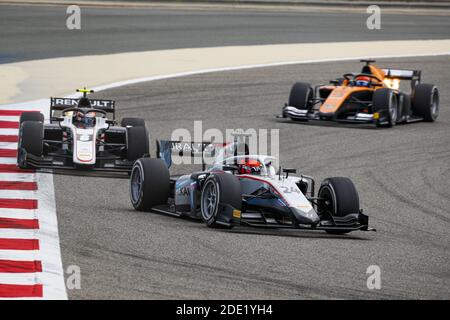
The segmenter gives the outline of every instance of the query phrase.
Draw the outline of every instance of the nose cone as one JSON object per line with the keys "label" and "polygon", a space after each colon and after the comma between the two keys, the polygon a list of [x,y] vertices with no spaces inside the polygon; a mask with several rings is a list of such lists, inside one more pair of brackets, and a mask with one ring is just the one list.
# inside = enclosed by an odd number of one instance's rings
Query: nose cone
{"label": "nose cone", "polygon": [[319,223],[320,219],[319,217],[313,208],[308,209],[306,210],[302,210],[298,208],[291,207],[291,209],[298,223],[301,224],[317,225]]}

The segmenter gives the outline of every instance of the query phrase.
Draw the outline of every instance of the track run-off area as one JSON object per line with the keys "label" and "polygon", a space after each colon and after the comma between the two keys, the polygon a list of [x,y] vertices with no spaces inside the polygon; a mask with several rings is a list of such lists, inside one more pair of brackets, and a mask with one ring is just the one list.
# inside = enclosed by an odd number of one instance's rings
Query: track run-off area
{"label": "track run-off area", "polygon": [[[31,285],[35,291],[28,297],[89,299],[130,298],[204,298],[208,299],[321,298],[449,298],[449,194],[450,119],[448,90],[450,41],[443,34],[439,40],[423,40],[423,36],[406,40],[381,38],[370,41],[309,42],[290,44],[235,43],[231,46],[223,46],[157,50],[72,56],[0,64],[0,71],[9,81],[3,89],[1,110],[33,109],[48,112],[48,96],[70,95],[75,88],[85,85],[99,89],[93,96],[116,100],[119,119],[124,116],[138,116],[146,120],[154,155],[154,139],[168,139],[176,128],[193,129],[194,121],[201,120],[204,129],[264,128],[280,130],[280,160],[285,167],[297,167],[299,172],[315,176],[319,182],[329,176],[348,176],[355,182],[360,194],[361,204],[378,233],[355,233],[345,236],[330,236],[325,233],[237,228],[230,231],[212,230],[199,222],[150,213],[135,212],[128,201],[128,180],[18,172],[9,164],[14,164],[13,151],[16,145],[18,111],[2,115],[0,136],[2,168],[0,187],[10,181],[36,183],[34,190],[0,190],[0,222],[15,218],[39,221],[31,231],[0,224],[0,292],[8,292],[1,285]],[[287,99],[291,85],[296,81],[324,83],[346,72],[359,71],[361,57],[378,57],[380,66],[423,70],[423,82],[437,84],[441,94],[441,113],[436,123],[419,123],[382,130],[369,127],[307,123],[301,124],[277,120],[275,115]],[[79,266],[81,271],[81,289],[65,291],[63,273],[71,265]],[[376,264],[382,269],[382,290],[368,290],[366,268]],[[2,261],[33,261],[17,267]],[[1,239],[21,239],[13,245]],[[12,202],[5,199],[28,200]]]}

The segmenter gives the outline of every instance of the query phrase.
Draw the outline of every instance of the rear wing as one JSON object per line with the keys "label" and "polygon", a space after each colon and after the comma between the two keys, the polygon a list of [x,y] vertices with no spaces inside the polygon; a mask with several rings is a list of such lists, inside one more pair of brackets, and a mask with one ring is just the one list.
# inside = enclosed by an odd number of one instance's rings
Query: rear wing
{"label": "rear wing", "polygon": [[[78,106],[79,99],[73,98],[66,98],[50,97],[50,115],[53,116],[53,111],[61,111],[68,108],[73,108]],[[111,100],[89,99],[92,108],[102,110],[113,115],[113,120],[115,120],[115,101]]]}
{"label": "rear wing", "polygon": [[402,80],[409,80],[416,81],[420,82],[421,78],[421,71],[417,70],[407,70],[397,69],[385,68],[387,69],[382,69],[382,70],[388,78],[396,78]]}
{"label": "rear wing", "polygon": [[168,169],[170,168],[173,162],[172,155],[176,155],[180,157],[190,157],[190,159],[194,159],[194,164],[202,164],[202,170],[206,170],[206,163],[204,157],[205,151],[210,151],[210,156],[214,156],[215,150],[215,145],[210,142],[200,142],[184,141],[162,140],[156,140],[157,154],[157,158],[162,159],[165,163]]}

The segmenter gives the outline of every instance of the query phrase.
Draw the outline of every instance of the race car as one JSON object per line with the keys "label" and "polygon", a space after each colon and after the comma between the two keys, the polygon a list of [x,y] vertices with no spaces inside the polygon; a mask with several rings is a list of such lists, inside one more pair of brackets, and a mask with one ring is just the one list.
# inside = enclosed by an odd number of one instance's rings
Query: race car
{"label": "race car", "polygon": [[[139,118],[123,118],[120,127],[115,119],[115,102],[111,100],[88,99],[86,95],[94,90],[79,89],[83,96],[78,99],[70,98],[50,98],[50,122],[44,122],[44,114],[35,111],[21,113],[17,159],[17,164],[20,168],[53,169],[64,171],[71,170],[101,173],[121,174],[128,175],[131,171],[134,161],[149,154],[149,139],[144,120]],[[108,119],[107,115],[112,115],[112,119]]]}
{"label": "race car", "polygon": [[[399,123],[408,123],[420,121],[434,122],[437,118],[439,111],[439,92],[437,87],[432,84],[421,83],[421,71],[415,70],[404,70],[387,68],[381,69],[372,64],[376,60],[360,60],[365,64],[359,73],[345,73],[342,78],[330,81],[330,85],[318,85],[313,88],[309,83],[298,82],[294,84],[290,92],[289,101],[282,109],[282,113],[277,118],[289,118],[296,121],[321,120],[326,120],[356,123],[372,123],[379,127],[391,127]],[[402,92],[399,85],[402,80],[410,81],[410,92]]]}
{"label": "race car", "polygon": [[[135,209],[141,211],[151,211],[203,220],[208,227],[217,228],[231,228],[236,225],[241,225],[255,227],[321,230],[334,234],[342,234],[357,230],[368,231],[373,229],[368,226],[368,217],[360,208],[358,193],[350,178],[336,177],[324,179],[316,195],[314,178],[305,175],[295,176],[296,170],[288,168],[276,170],[274,164],[275,157],[260,155],[250,155],[246,144],[237,141],[223,145],[177,141],[157,141],[158,158],[147,157],[137,160],[133,167],[130,178],[130,200]],[[212,159],[207,166],[204,161],[202,171],[178,175],[170,175],[169,169],[172,163],[172,155],[201,154],[203,159]]]}

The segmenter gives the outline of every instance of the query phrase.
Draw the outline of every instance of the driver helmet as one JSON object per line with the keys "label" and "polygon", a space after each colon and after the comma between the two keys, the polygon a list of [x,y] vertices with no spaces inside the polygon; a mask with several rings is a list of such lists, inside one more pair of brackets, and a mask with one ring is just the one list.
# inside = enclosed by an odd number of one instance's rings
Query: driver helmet
{"label": "driver helmet", "polygon": [[72,123],[79,125],[86,128],[95,126],[95,116],[93,113],[89,113],[85,114],[83,112],[79,111],[78,111],[74,114]]}
{"label": "driver helmet", "polygon": [[82,123],[85,115],[84,114],[83,112],[79,111],[78,111],[74,113],[73,117],[75,122]]}
{"label": "driver helmet", "polygon": [[86,126],[87,127],[91,127],[95,126],[95,122],[96,118],[95,117],[95,113],[91,112],[89,112],[85,114],[84,123]]}
{"label": "driver helmet", "polygon": [[241,174],[245,174],[260,173],[262,165],[261,162],[256,159],[251,159],[245,158],[247,159],[240,159],[238,162],[238,173]]}
{"label": "driver helmet", "polygon": [[371,79],[369,77],[363,76],[358,76],[355,80],[355,82],[356,86],[360,86],[369,87],[371,82]]}

